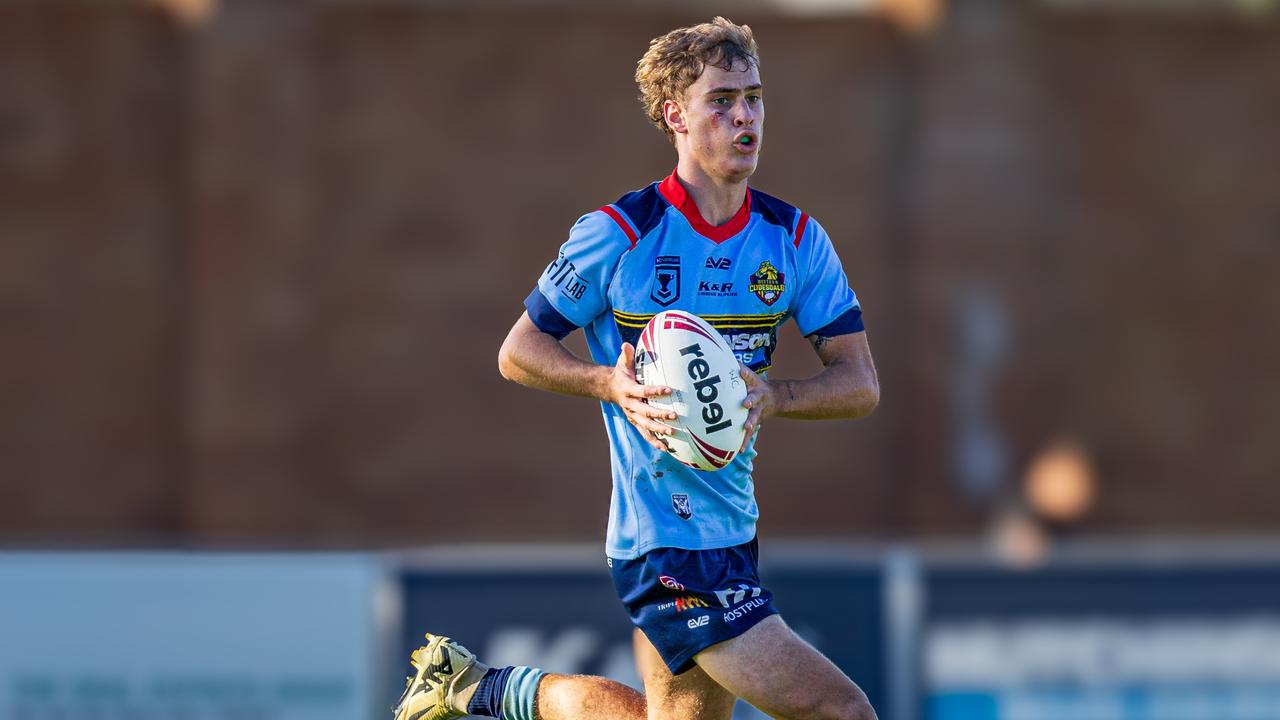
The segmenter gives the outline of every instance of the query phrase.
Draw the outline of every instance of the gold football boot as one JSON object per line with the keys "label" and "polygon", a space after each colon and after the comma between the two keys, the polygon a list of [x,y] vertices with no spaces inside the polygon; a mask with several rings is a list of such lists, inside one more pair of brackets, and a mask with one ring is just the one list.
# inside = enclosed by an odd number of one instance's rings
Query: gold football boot
{"label": "gold football boot", "polygon": [[[416,674],[407,678],[405,691],[394,710],[394,720],[444,720],[466,716],[467,713],[453,709],[453,702],[457,693],[469,687],[480,678],[478,673],[468,673],[473,668],[482,668],[472,653],[449,638],[426,633],[427,644],[411,653],[411,663],[417,670]],[[471,676],[471,682],[466,685],[459,684],[466,676]]]}

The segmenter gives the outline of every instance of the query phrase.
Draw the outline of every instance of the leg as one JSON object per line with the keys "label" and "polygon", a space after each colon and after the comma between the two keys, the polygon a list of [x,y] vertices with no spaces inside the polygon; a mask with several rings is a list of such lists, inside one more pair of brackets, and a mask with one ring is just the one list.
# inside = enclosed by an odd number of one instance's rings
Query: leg
{"label": "leg", "polygon": [[542,678],[537,691],[537,720],[646,720],[646,706],[645,697],[631,687],[598,676],[548,674]]}
{"label": "leg", "polygon": [[876,715],[863,692],[828,659],[794,633],[777,615],[772,615],[741,635],[712,646],[697,654],[696,662],[709,678],[777,720],[876,720]]}
{"label": "leg", "polygon": [[633,638],[637,667],[644,682],[649,720],[729,720],[736,700],[734,696],[707,676],[706,672],[696,667],[677,676],[672,674],[650,641],[640,630],[636,628]]}
{"label": "leg", "polygon": [[446,637],[426,634],[427,644],[414,652],[410,659],[417,673],[407,679],[405,691],[395,709],[395,720],[448,720],[474,714],[511,720],[646,720],[645,697],[632,688],[601,677],[544,674],[531,668],[492,669],[477,660],[471,652]]}

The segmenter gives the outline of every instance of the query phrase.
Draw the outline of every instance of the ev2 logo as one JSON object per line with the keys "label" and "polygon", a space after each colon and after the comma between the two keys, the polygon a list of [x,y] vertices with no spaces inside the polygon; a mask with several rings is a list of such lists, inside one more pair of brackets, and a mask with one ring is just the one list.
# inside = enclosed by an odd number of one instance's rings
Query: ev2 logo
{"label": "ev2 logo", "polygon": [[709,615],[702,615],[700,617],[688,620],[687,625],[689,629],[695,629],[699,627],[703,627],[709,624]]}
{"label": "ev2 logo", "polygon": [[724,270],[729,270],[732,265],[731,259],[726,257],[722,258],[707,257],[705,264],[705,268],[709,269]]}

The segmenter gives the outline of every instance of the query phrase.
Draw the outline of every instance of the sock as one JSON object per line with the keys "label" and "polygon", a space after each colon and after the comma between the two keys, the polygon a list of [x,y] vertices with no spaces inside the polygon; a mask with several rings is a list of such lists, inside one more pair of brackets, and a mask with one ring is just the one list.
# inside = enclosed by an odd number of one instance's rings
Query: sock
{"label": "sock", "polygon": [[490,667],[478,684],[468,704],[467,714],[497,718],[501,718],[502,698],[514,667],[496,668]]}
{"label": "sock", "polygon": [[538,669],[521,666],[511,666],[503,668],[489,668],[479,682],[467,708],[468,714],[497,718],[501,720],[534,720],[537,687],[544,673]]}

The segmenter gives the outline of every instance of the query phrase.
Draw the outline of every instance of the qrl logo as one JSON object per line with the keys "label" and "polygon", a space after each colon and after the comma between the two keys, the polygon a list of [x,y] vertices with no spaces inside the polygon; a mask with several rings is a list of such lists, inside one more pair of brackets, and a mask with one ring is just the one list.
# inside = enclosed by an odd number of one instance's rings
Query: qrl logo
{"label": "qrl logo", "polygon": [[718,385],[722,380],[719,375],[709,376],[710,366],[704,358],[704,353],[700,345],[696,343],[679,350],[681,356],[692,356],[686,369],[691,379],[695,380],[694,387],[697,399],[704,404],[701,415],[706,424],[705,433],[710,434],[731,427],[733,421],[725,419],[723,407],[715,401],[718,397]]}
{"label": "qrl logo", "polygon": [[739,584],[738,589],[728,589],[715,591],[715,594],[722,604],[724,608],[730,608],[743,602],[747,597],[747,593],[750,592],[750,598],[758,598],[763,590],[759,587],[754,587],[743,584]]}

